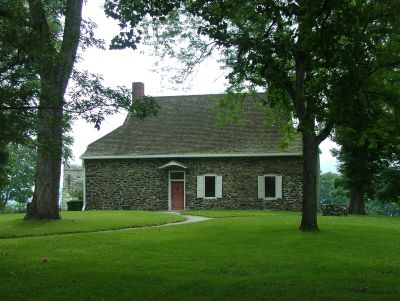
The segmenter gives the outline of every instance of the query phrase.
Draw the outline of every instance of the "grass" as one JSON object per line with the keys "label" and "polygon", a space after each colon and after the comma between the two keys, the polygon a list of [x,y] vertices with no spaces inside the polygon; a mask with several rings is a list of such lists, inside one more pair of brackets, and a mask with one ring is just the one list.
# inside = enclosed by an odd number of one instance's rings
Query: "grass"
{"label": "grass", "polygon": [[189,213],[219,217],[203,222],[178,226],[149,228],[138,231],[105,232],[42,237],[0,239],[0,300],[231,300],[364,300],[398,301],[400,297],[400,219],[383,217],[319,217],[321,231],[317,233],[303,233],[297,230],[300,219],[299,213],[256,211],[208,211]]}
{"label": "grass", "polygon": [[23,221],[24,214],[8,214],[0,215],[0,238],[37,236],[86,232],[93,232],[97,231],[121,229],[135,227],[157,225],[185,220],[182,216],[173,215],[157,212],[133,211],[62,211],[62,220],[50,221]]}

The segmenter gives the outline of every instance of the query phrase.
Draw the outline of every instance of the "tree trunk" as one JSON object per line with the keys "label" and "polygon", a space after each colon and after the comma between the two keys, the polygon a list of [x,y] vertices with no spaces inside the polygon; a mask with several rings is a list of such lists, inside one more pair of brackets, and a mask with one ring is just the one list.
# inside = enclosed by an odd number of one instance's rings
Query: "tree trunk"
{"label": "tree trunk", "polygon": [[39,46],[40,51],[33,51],[32,55],[38,62],[40,72],[41,88],[39,116],[38,115],[37,155],[35,189],[33,200],[27,211],[26,219],[59,219],[59,195],[62,155],[63,110],[64,96],[76,57],[79,40],[83,0],[66,0],[65,5],[65,17],[63,38],[60,50],[56,50],[42,1],[38,0],[28,0],[33,27]]}
{"label": "tree trunk", "polygon": [[59,208],[59,196],[62,153],[62,131],[63,127],[62,100],[57,94],[57,86],[44,83],[42,87],[41,104],[44,108],[39,111],[38,127],[36,173],[34,198],[27,211],[26,219],[60,219]]}
{"label": "tree trunk", "polygon": [[355,184],[351,183],[350,194],[350,202],[349,206],[348,211],[351,214],[355,214],[364,215],[366,214],[364,206],[364,196],[363,185]]}
{"label": "tree trunk", "polygon": [[300,230],[305,231],[318,231],[317,216],[317,170],[318,166],[317,161],[318,155],[318,144],[314,137],[309,137],[303,133],[303,199],[302,218],[300,228]]}

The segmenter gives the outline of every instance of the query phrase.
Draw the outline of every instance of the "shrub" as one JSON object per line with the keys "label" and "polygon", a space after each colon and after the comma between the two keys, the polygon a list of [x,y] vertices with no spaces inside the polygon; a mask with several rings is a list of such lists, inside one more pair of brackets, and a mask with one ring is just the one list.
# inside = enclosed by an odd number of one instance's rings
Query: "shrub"
{"label": "shrub", "polygon": [[70,200],[72,201],[68,201],[67,204],[68,211],[81,211],[83,207],[83,201],[79,200]]}
{"label": "shrub", "polygon": [[68,192],[69,192],[70,196],[77,199],[82,201],[83,199],[83,183],[81,182],[74,182],[72,186]]}

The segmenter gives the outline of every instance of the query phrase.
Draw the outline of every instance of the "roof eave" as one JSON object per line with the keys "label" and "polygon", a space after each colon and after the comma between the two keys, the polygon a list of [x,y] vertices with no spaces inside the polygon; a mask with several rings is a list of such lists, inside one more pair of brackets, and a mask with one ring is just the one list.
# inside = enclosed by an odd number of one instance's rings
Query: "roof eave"
{"label": "roof eave", "polygon": [[145,155],[83,155],[79,158],[83,160],[98,159],[138,159],[161,158],[206,158],[208,157],[213,158],[236,157],[291,157],[302,156],[302,152],[281,152],[279,153],[218,153],[220,154],[214,153],[197,153],[175,154],[167,154]]}

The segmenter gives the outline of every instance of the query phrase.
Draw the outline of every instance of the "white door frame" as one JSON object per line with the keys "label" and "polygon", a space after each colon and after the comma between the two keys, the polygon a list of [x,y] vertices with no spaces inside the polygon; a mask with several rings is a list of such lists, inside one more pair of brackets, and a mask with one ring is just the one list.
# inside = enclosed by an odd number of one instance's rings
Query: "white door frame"
{"label": "white door frame", "polygon": [[[172,204],[171,187],[172,187],[171,182],[183,182],[184,190],[183,189],[184,197],[184,209],[182,210],[185,210],[186,206],[186,175],[185,171],[179,170],[170,170],[169,172],[168,191],[168,210],[172,210]],[[171,179],[171,173],[173,173],[174,172],[183,172],[184,176],[183,179]]]}

